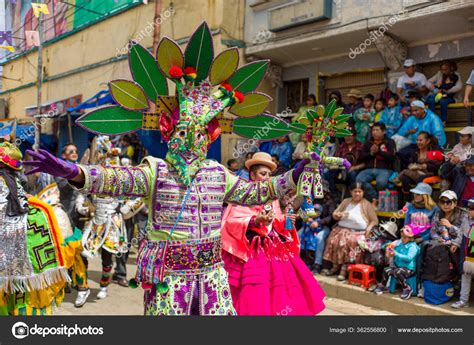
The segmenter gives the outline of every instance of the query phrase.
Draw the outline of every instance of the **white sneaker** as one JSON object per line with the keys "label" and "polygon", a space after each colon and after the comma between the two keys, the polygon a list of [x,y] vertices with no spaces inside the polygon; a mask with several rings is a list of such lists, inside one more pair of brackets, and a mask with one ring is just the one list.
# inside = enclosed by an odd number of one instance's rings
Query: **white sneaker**
{"label": "white sneaker", "polygon": [[422,298],[424,298],[424,288],[422,288],[424,287],[420,288],[418,292],[417,297]]}
{"label": "white sneaker", "polygon": [[465,302],[461,300],[460,300],[456,302],[451,305],[452,308],[458,309],[470,306]]}
{"label": "white sneaker", "polygon": [[107,296],[107,287],[100,287],[100,291],[98,292],[97,297],[99,299],[105,299]]}
{"label": "white sneaker", "polygon": [[86,289],[88,290],[80,291],[79,290],[78,295],[75,301],[75,307],[79,308],[80,307],[81,307],[86,303],[87,299],[90,294],[90,289]]}

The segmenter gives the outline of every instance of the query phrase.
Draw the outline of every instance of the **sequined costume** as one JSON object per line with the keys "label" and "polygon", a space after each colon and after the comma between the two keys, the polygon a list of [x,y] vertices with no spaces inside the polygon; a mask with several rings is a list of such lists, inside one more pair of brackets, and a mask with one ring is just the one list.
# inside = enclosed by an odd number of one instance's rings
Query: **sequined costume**
{"label": "sequined costume", "polygon": [[[165,280],[171,288],[167,293],[160,294],[154,285],[145,291],[145,315],[189,315],[195,307],[198,314],[215,315],[229,315],[234,314],[227,276],[222,263],[220,229],[224,202],[246,205],[261,204],[271,199],[281,198],[296,187],[289,172],[265,182],[251,183],[237,177],[217,162],[206,160],[196,175],[194,181],[190,188],[189,199],[184,208],[182,219],[178,224],[168,244],[168,251],[165,262]],[[86,177],[85,186],[79,191],[110,196],[143,197],[149,208],[149,212],[147,240],[142,241],[137,261],[137,277],[139,281],[151,283],[157,282],[157,271],[162,263],[159,259],[159,243],[166,239],[177,217],[187,189],[180,181],[177,171],[164,160],[148,157],[141,166],[130,168],[118,167],[80,166]]]}
{"label": "sequined costume", "polygon": [[69,279],[63,256],[62,244],[63,240],[59,227],[52,208],[47,204],[35,198],[27,199],[18,174],[14,170],[21,170],[21,152],[15,147],[7,142],[2,142],[0,146],[0,291],[0,315],[52,315],[54,306],[61,304],[63,296],[63,288]]}

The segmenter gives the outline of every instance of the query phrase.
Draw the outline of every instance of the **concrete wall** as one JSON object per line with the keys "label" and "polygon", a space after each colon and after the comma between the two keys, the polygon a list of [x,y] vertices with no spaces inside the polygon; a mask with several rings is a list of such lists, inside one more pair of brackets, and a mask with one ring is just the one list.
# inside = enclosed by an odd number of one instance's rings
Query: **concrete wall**
{"label": "concrete wall", "polygon": [[[43,86],[43,102],[52,101],[70,97],[81,93],[84,100],[92,96],[100,90],[105,88],[108,81],[118,78],[130,79],[127,60],[119,57],[126,57],[126,46],[131,38],[148,48],[152,47],[153,26],[155,3],[151,2],[146,5],[141,5],[96,24],[45,47],[44,54],[45,79],[61,77],[53,81],[46,81]],[[213,31],[219,32],[214,38],[215,50],[216,54],[226,48],[221,40],[232,40],[237,41],[242,39],[244,0],[213,0],[173,1],[173,15],[170,11],[169,0],[164,0],[162,4],[162,15],[161,36],[168,36],[181,41],[189,36],[202,21],[206,20]],[[5,80],[3,92],[36,81],[37,52],[33,52],[8,63],[4,66],[5,75],[15,80]],[[26,107],[36,104],[36,86],[32,86],[17,91],[0,94],[0,98],[7,98],[11,116],[24,117]],[[110,58],[118,61],[106,63]],[[103,66],[93,66],[103,62]],[[70,75],[62,77],[65,73]]]}

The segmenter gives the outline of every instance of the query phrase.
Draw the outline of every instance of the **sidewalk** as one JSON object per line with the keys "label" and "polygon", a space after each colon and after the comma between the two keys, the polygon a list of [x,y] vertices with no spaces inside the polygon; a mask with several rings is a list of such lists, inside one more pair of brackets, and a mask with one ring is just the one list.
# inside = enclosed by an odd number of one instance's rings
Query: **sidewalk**
{"label": "sidewalk", "polygon": [[359,286],[347,284],[347,281],[341,282],[337,281],[335,277],[328,277],[320,275],[314,276],[326,293],[327,297],[346,300],[355,303],[368,307],[384,310],[399,315],[428,315],[470,316],[474,315],[474,307],[464,308],[460,310],[453,309],[449,306],[457,299],[452,299],[450,302],[437,306],[426,304],[422,298],[414,297],[407,301],[401,300],[399,296],[400,292],[395,294],[385,293],[383,295],[377,296],[373,293],[368,292]]}

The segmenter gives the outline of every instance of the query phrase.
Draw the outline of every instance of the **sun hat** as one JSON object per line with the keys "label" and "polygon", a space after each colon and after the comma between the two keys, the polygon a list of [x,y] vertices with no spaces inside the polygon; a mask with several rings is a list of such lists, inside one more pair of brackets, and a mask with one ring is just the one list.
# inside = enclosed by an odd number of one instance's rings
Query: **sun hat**
{"label": "sun hat", "polygon": [[251,159],[247,160],[245,163],[246,168],[250,171],[251,166],[256,165],[258,164],[267,166],[272,172],[276,169],[277,165],[272,161],[271,157],[268,153],[264,152],[256,152]]}
{"label": "sun hat", "polygon": [[0,143],[0,162],[15,170],[22,170],[22,154],[20,150],[14,145],[6,141]]}
{"label": "sun hat", "polygon": [[450,200],[458,200],[458,198],[455,192],[451,190],[446,190],[440,195],[439,199],[444,198],[446,198]]}
{"label": "sun hat", "polygon": [[362,95],[359,89],[358,89],[352,88],[354,89],[351,89],[347,95],[347,97],[352,97],[350,96],[357,98],[361,98],[362,96]]}
{"label": "sun hat", "polygon": [[425,183],[418,183],[415,188],[414,188],[409,191],[415,194],[426,195],[430,195],[432,194],[432,190],[431,186]]}

